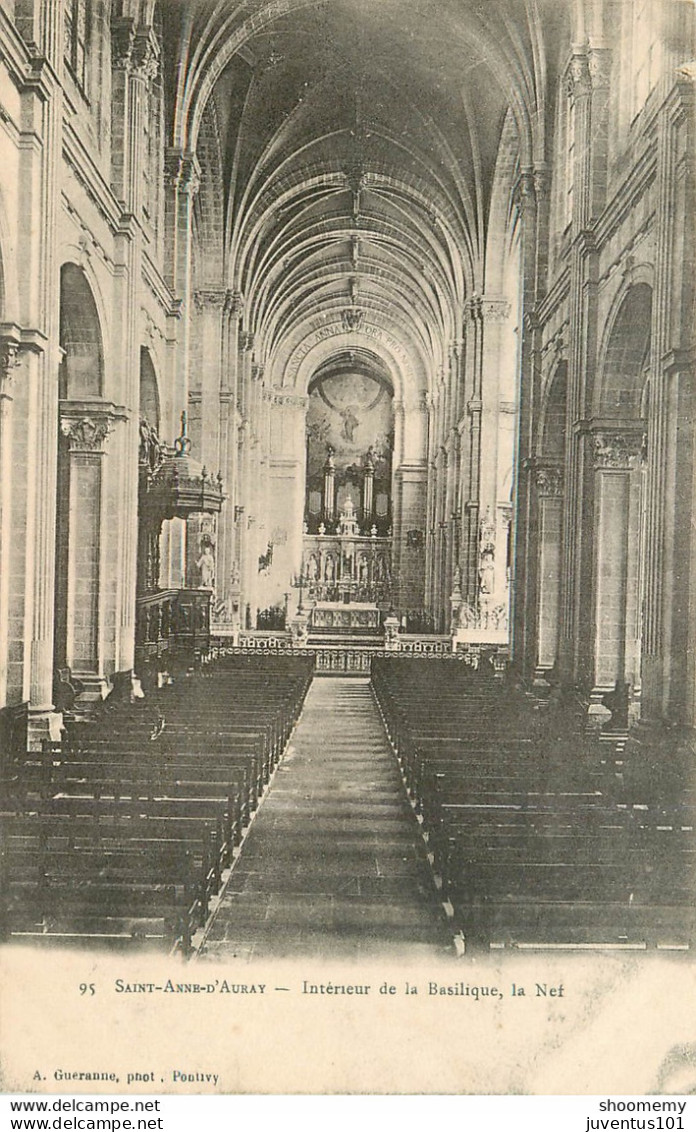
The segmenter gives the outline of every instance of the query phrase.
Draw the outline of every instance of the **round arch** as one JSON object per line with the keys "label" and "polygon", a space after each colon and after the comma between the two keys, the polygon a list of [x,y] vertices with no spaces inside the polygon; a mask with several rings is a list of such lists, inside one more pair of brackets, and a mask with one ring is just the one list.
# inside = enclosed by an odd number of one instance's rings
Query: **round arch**
{"label": "round arch", "polygon": [[60,275],[60,345],[63,352],[59,380],[61,399],[78,400],[100,398],[104,395],[104,355],[102,327],[93,290],[83,269],[73,262],[63,263]]}
{"label": "round arch", "polygon": [[634,272],[617,296],[608,321],[599,370],[600,377],[595,393],[594,406],[596,415],[602,418],[640,419],[642,413],[643,397],[651,340],[652,287],[644,272]]}
{"label": "round arch", "polygon": [[140,346],[140,380],[139,407],[140,417],[144,420],[159,434],[161,421],[161,414],[159,388],[156,371],[150,351],[146,346]]}

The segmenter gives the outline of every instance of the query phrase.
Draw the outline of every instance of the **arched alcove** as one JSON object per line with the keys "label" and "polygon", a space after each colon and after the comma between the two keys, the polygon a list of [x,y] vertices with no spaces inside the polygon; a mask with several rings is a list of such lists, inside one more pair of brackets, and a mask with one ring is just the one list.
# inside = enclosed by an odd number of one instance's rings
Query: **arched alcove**
{"label": "arched alcove", "polygon": [[641,282],[632,285],[621,302],[613,322],[606,346],[598,400],[598,415],[603,418],[612,417],[634,419],[640,418],[645,380],[645,371],[650,345],[652,302],[652,289],[647,283]]}
{"label": "arched alcove", "polygon": [[60,291],[60,343],[63,353],[60,374],[59,394],[62,400],[78,400],[101,397],[103,390],[103,356],[102,337],[98,314],[91,288],[83,271],[76,264],[68,263],[61,268]]}
{"label": "arched alcove", "polygon": [[146,347],[141,347],[140,354],[140,379],[139,410],[141,421],[145,421],[159,435],[160,423],[160,402],[157,376],[150,352]]}

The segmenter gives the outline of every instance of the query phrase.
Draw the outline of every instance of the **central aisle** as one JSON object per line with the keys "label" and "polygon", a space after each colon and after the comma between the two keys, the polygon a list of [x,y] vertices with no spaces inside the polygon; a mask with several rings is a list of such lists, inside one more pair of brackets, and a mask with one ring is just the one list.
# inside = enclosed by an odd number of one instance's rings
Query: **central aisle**
{"label": "central aisle", "polygon": [[450,942],[418,824],[410,806],[367,679],[344,678],[314,679],[289,747],[243,845],[209,929],[201,954],[213,958],[279,958],[307,956],[330,959],[444,957]]}

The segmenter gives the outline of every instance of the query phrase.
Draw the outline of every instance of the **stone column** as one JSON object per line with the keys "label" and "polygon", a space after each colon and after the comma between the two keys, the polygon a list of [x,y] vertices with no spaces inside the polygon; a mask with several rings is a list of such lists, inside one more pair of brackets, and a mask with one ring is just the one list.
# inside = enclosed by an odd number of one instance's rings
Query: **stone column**
{"label": "stone column", "polygon": [[[187,408],[189,389],[191,296],[191,227],[194,199],[200,184],[200,171],[195,155],[172,146],[165,153],[164,177],[165,183],[165,278],[176,298],[179,309],[176,349],[171,384],[171,395],[169,399],[170,419],[162,424],[163,435],[177,436],[179,414]],[[186,574],[186,524],[179,519],[166,523],[163,533],[163,573],[170,585],[180,587],[184,585]]]}
{"label": "stone column", "polygon": [[537,651],[536,676],[555,667],[558,654],[562,518],[563,512],[563,469],[557,465],[544,465],[538,462],[535,472],[539,514],[538,525],[538,550],[539,554],[537,600]]}
{"label": "stone column", "polygon": [[586,611],[592,602],[593,568],[593,533],[584,516],[592,509],[595,483],[592,446],[582,422],[592,414],[591,397],[596,375],[598,344],[597,309],[598,255],[592,220],[603,206],[606,172],[606,103],[604,56],[598,52],[592,63],[598,85],[596,97],[593,93],[593,79],[587,47],[575,48],[568,70],[566,93],[574,119],[573,205],[571,227],[568,382],[566,429],[568,440],[566,451],[561,613],[561,635],[559,649],[559,669],[565,681],[592,687],[594,664],[592,627]]}
{"label": "stone column", "polygon": [[22,698],[29,701],[28,747],[36,749],[44,737],[58,738],[59,716],[54,712],[52,703],[54,612],[56,488],[59,339],[58,241],[64,101],[62,87],[65,4],[60,0],[47,0],[41,7],[38,36],[30,42],[39,44],[22,91],[22,118],[23,138],[20,192],[25,210],[17,233],[16,260],[23,265],[20,277],[20,318],[26,335],[33,335],[35,346],[23,362],[27,393],[21,397],[26,407],[25,460],[27,474],[22,498],[25,548],[13,599],[22,618]]}
{"label": "stone column", "polygon": [[20,334],[19,328],[3,327],[0,337],[0,705],[7,704],[7,674],[9,635],[9,598],[10,550],[12,539],[12,490],[13,437],[12,422],[13,396],[13,376],[19,364],[19,352]]}
{"label": "stone column", "polygon": [[513,658],[525,675],[533,674],[535,659],[536,566],[536,513],[533,478],[528,474],[529,462],[534,452],[536,427],[540,409],[539,322],[535,309],[537,287],[538,217],[535,178],[532,170],[523,170],[516,187],[521,226],[521,252],[522,332],[520,352],[520,393],[518,443],[515,465],[514,587],[511,594],[511,644]]}
{"label": "stone column", "polygon": [[330,524],[334,522],[336,518],[335,491],[335,465],[333,449],[330,449],[324,466],[324,479],[323,500],[322,517],[325,524]]}
{"label": "stone column", "polygon": [[110,606],[103,611],[102,630],[109,619],[109,671],[126,672],[132,670],[134,663],[138,520],[138,485],[137,454],[139,439],[140,318],[140,288],[142,276],[143,237],[142,231],[145,164],[146,157],[143,151],[143,128],[148,96],[158,73],[158,42],[151,27],[137,27],[132,17],[116,18],[112,24],[112,52],[111,188],[122,207],[121,221],[115,245],[117,266],[114,291],[121,327],[120,359],[114,375],[119,384],[107,390],[106,395],[124,402],[129,411],[124,438],[110,450],[110,461],[114,466],[110,478],[110,508],[119,514],[118,530],[104,533],[109,543],[106,559],[103,598]]}
{"label": "stone column", "polygon": [[694,167],[696,108],[694,82],[696,67],[693,62],[680,69],[677,83],[662,106],[656,124],[657,140],[657,206],[655,220],[656,258],[652,313],[646,521],[643,685],[642,717],[657,720],[666,717],[692,726],[696,725],[696,685],[685,677],[693,668],[693,636],[686,631],[686,592],[689,588],[693,631],[696,600],[696,558],[685,538],[685,530],[693,525],[695,504],[685,489],[694,460],[692,435],[685,421],[693,420],[695,356],[693,324],[696,248],[693,219],[696,202],[696,173]]}
{"label": "stone column", "polygon": [[82,403],[64,402],[61,407],[60,430],[67,442],[66,465],[67,495],[61,521],[65,529],[58,534],[64,553],[61,569],[65,591],[63,596],[65,621],[65,662],[80,681],[86,685],[86,698],[99,698],[107,692],[101,644],[101,631],[104,613],[104,575],[107,564],[102,553],[103,533],[107,528],[107,514],[103,505],[106,489],[105,460],[105,442],[117,419],[125,419],[125,414],[112,406],[87,406]]}
{"label": "stone column", "polygon": [[645,436],[642,427],[595,431],[593,435],[595,482],[595,556],[593,613],[593,677],[592,700],[598,704],[603,694],[625,681],[634,684],[639,658],[635,656],[635,636],[632,629],[638,599],[639,573],[640,506],[636,494],[636,471],[642,464]]}
{"label": "stone column", "polygon": [[231,617],[233,603],[239,600],[239,566],[235,516],[236,509],[239,504],[239,482],[237,434],[238,424],[238,370],[239,326],[243,311],[243,297],[239,291],[227,291],[223,315],[222,369],[219,394],[220,428],[220,469],[222,474],[225,499],[218,526],[218,597],[225,605],[227,618]]}

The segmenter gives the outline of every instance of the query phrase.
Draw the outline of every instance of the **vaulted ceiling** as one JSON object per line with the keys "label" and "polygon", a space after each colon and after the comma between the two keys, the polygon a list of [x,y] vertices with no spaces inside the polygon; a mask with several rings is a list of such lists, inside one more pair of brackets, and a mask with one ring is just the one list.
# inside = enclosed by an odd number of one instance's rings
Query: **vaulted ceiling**
{"label": "vaulted ceiling", "polygon": [[204,182],[198,208],[207,266],[245,296],[245,321],[266,358],[310,316],[343,308],[369,308],[395,327],[410,351],[441,365],[449,342],[459,337],[466,295],[486,289],[486,249],[490,231],[491,201],[503,138],[509,185],[517,168],[544,168],[549,102],[562,43],[570,42],[568,4],[551,0],[248,0],[244,3],[191,3],[167,6],[168,50],[177,55],[172,74],[170,138],[184,149],[197,150]]}

